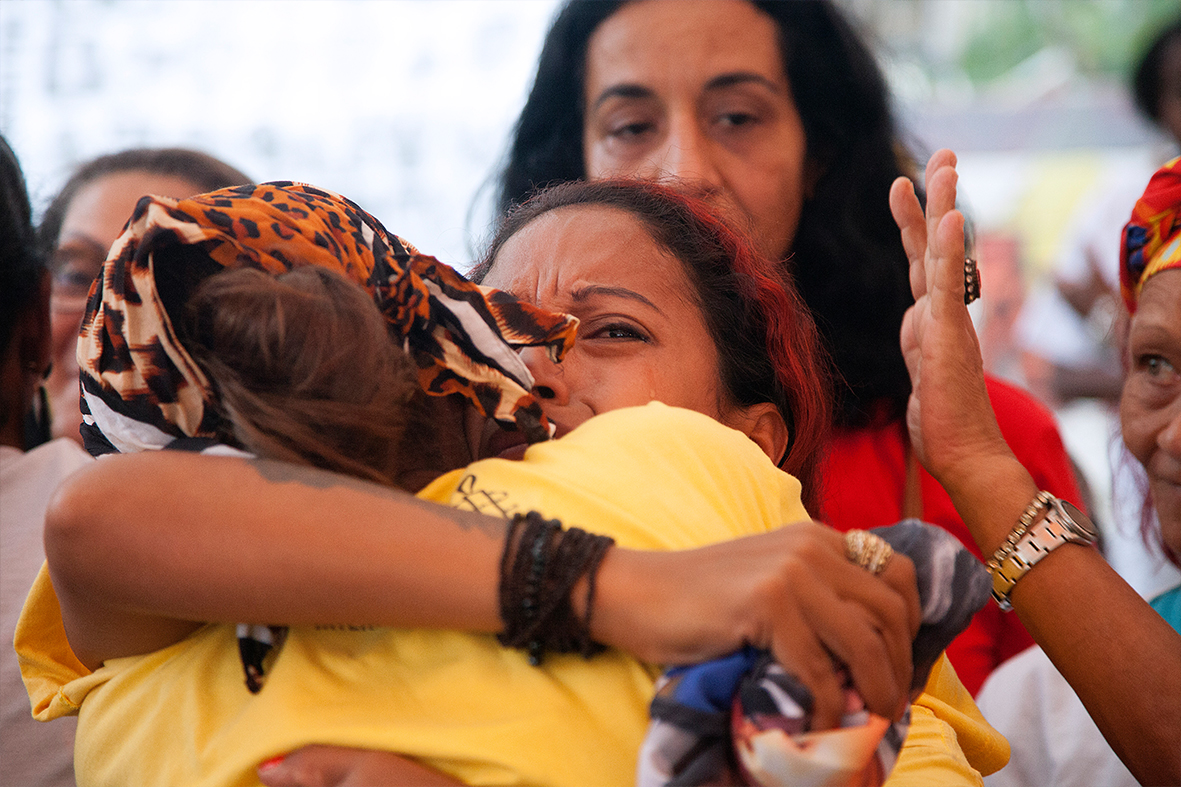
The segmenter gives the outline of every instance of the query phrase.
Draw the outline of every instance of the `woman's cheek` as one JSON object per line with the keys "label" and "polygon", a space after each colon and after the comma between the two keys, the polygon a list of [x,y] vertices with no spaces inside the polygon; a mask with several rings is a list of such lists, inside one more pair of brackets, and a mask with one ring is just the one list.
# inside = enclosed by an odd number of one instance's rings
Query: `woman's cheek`
{"label": "woman's cheek", "polygon": [[1129,375],[1122,394],[1120,404],[1121,430],[1125,444],[1134,457],[1147,468],[1155,447],[1155,436],[1163,425],[1162,421],[1146,390],[1151,388],[1151,383],[1142,379],[1143,372],[1133,370]]}
{"label": "woman's cheek", "polygon": [[51,336],[53,359],[55,366],[59,363],[59,359],[73,358],[76,354],[76,344],[84,311],[71,309],[69,310],[54,310],[51,317]]}
{"label": "woman's cheek", "polygon": [[1174,479],[1150,478],[1150,493],[1161,529],[1161,537],[1174,553],[1181,554],[1181,483]]}

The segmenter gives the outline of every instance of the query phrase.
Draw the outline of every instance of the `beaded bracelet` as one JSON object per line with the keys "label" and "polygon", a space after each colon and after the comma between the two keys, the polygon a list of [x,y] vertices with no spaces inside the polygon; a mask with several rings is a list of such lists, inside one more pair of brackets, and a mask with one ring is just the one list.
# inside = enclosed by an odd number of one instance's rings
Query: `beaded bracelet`
{"label": "beaded bracelet", "polygon": [[[510,522],[500,565],[499,607],[505,630],[497,638],[502,645],[526,650],[532,665],[540,665],[546,651],[566,653],[577,652],[588,658],[604,648],[590,638],[590,626],[598,567],[614,540],[573,527],[563,531],[560,521],[544,519],[538,512],[515,515]],[[588,578],[585,609],[581,620],[574,612],[569,596],[574,586],[584,574]]]}

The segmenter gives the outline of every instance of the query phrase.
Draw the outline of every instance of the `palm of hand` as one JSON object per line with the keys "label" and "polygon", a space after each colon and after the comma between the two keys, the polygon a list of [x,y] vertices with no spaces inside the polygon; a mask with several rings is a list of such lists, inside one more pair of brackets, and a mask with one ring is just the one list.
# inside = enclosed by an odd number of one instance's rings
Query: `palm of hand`
{"label": "palm of hand", "polygon": [[898,179],[890,193],[891,204],[910,263],[910,281],[917,302],[905,314],[900,337],[902,351],[912,380],[912,390],[907,409],[907,425],[916,454],[927,469],[940,480],[1004,446],[989,403],[978,341],[963,299],[964,217],[954,208],[956,195],[955,157],[948,151],[940,151],[933,156],[927,168],[927,212],[923,212],[908,180]]}

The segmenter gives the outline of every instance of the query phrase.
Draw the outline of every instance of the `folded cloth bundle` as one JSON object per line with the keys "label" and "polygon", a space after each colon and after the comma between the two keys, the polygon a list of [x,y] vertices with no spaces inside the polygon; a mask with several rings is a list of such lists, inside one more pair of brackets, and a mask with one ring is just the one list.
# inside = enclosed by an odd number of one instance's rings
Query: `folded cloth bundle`
{"label": "folded cloth bundle", "polygon": [[[808,689],[764,651],[747,648],[725,657],[696,665],[671,669],[661,678],[650,711],[652,719],[639,759],[637,783],[640,787],[717,784],[784,785],[881,785],[893,767],[909,727],[909,712],[896,724],[869,712],[846,675],[846,710],[837,729],[811,731],[812,698]],[[989,597],[991,583],[985,567],[953,536],[939,528],[913,519],[871,531],[914,562],[923,618],[913,644],[914,675],[912,697],[921,692],[934,665],[947,645],[963,630]]]}

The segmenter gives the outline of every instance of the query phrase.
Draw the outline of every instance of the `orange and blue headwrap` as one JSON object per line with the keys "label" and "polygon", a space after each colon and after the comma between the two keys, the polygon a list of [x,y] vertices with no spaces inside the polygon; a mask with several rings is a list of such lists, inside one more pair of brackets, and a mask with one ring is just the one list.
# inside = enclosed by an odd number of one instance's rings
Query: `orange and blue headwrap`
{"label": "orange and blue headwrap", "polygon": [[1135,313],[1142,288],[1147,279],[1162,271],[1181,267],[1181,156],[1164,165],[1154,174],[1141,198],[1137,201],[1131,217],[1122,234],[1120,261],[1121,294],[1130,313]]}

